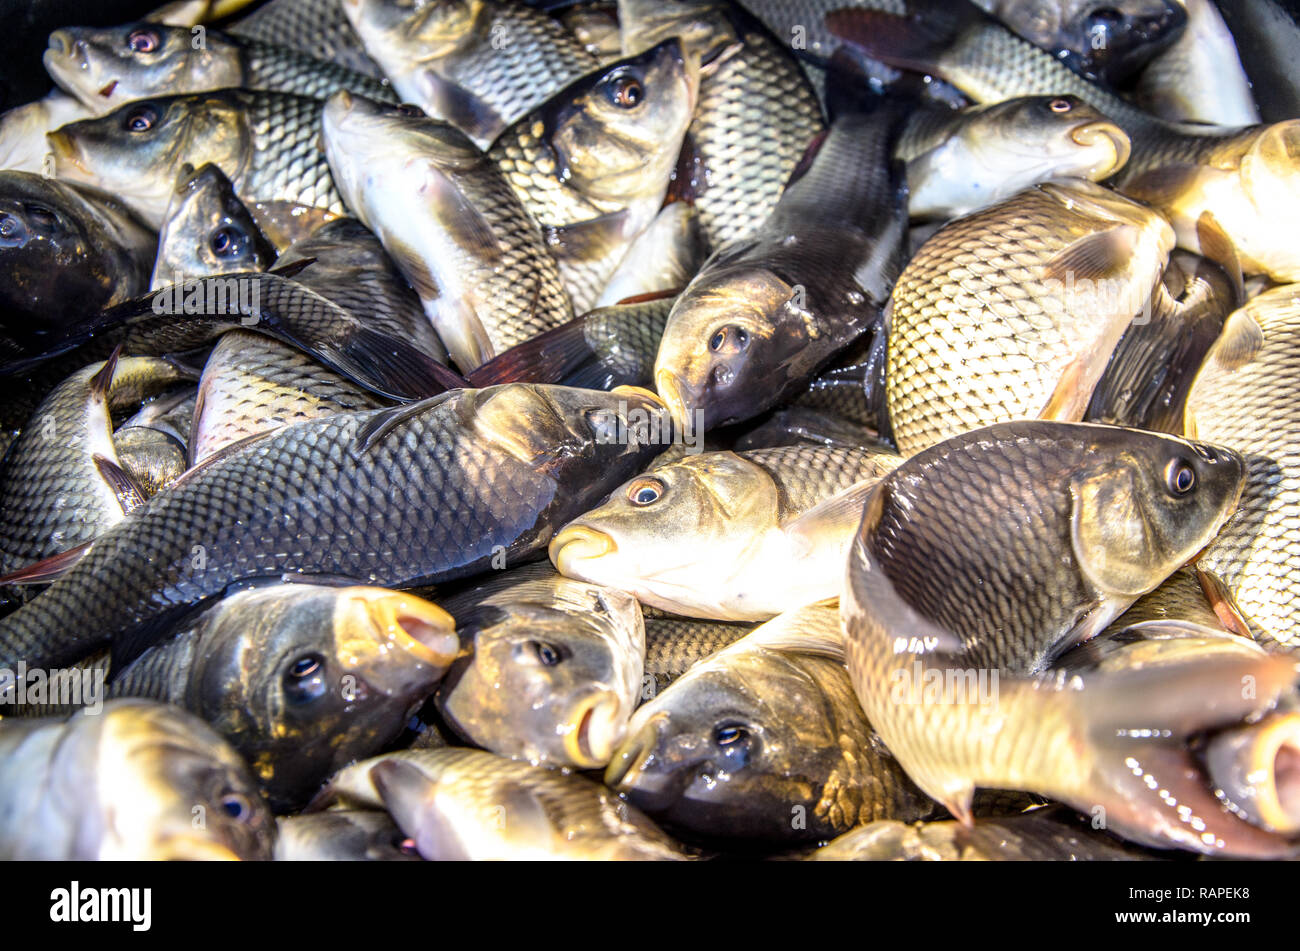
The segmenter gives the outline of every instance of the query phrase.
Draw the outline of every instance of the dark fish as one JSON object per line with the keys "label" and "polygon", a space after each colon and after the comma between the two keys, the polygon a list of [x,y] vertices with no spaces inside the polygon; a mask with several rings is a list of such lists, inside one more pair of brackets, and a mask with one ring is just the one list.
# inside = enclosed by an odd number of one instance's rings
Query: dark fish
{"label": "dark fish", "polygon": [[377,78],[384,77],[379,67],[366,53],[363,45],[348,21],[343,9],[343,0],[271,0],[230,25],[229,33],[301,51],[316,59],[336,64],[357,72]]}
{"label": "dark fish", "polygon": [[420,861],[419,856],[404,847],[406,837],[386,813],[378,811],[348,810],[332,810],[319,813],[281,817],[276,820],[278,832],[274,858],[278,861]]}
{"label": "dark fish", "polygon": [[644,618],[646,637],[645,671],[654,681],[653,697],[664,690],[694,665],[753,631],[757,625],[720,622],[678,617],[647,609]]}

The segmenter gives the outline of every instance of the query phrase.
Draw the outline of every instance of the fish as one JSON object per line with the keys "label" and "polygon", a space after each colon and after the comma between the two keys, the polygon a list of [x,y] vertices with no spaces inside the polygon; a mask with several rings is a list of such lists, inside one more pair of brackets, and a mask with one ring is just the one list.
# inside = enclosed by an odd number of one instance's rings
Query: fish
{"label": "fish", "polygon": [[1248,820],[1271,831],[1293,836],[1300,831],[1300,803],[1297,799],[1296,778],[1297,757],[1300,753],[1300,714],[1293,709],[1272,714],[1260,722],[1225,731],[1208,738],[1204,755],[1208,772],[1216,789]]}
{"label": "fish", "polygon": [[123,204],[106,194],[22,171],[0,170],[0,264],[7,278],[0,287],[0,323],[13,345],[29,352],[41,350],[43,343],[89,314],[132,298],[146,290],[157,238]]}
{"label": "fish", "polygon": [[283,811],[303,806],[329,777],[352,760],[379,752],[400,733],[411,713],[429,697],[456,656],[459,643],[452,617],[437,605],[412,595],[371,586],[321,586],[309,584],[281,584],[238,592],[217,602],[189,625],[124,667],[112,668],[108,696],[150,698],[188,710],[216,729],[245,760],[274,810]]}
{"label": "fish", "polygon": [[73,97],[56,89],[43,98],[5,111],[0,116],[0,169],[44,175],[53,171],[53,157],[46,139],[47,134],[66,124],[92,117],[93,113]]}
{"label": "fish", "polygon": [[344,12],[342,0],[271,0],[231,24],[227,32],[268,44],[285,46],[326,62],[332,63],[375,78],[383,78],[383,71],[367,54],[363,45]]}
{"label": "fish", "polygon": [[431,116],[455,125],[481,148],[489,146],[505,128],[554,94],[600,65],[556,19],[525,4],[500,0],[441,0],[415,5],[398,0],[342,0],[342,8],[370,56],[377,62],[404,102],[414,103]]}
{"label": "fish", "polygon": [[673,305],[654,368],[656,387],[682,424],[690,417],[705,430],[746,420],[798,393],[837,355],[864,336],[878,332],[892,286],[903,266],[907,228],[907,193],[902,171],[890,161],[900,117],[893,111],[871,116],[847,115],[837,119],[806,171],[786,189],[771,215],[754,235],[717,249]]}
{"label": "fish", "polygon": [[887,818],[909,821],[933,816],[938,806],[915,786],[874,735],[859,706],[843,664],[844,650],[836,603],[806,607],[787,612],[691,668],[664,691],[638,709],[629,727],[629,736],[606,771],[605,782],[668,828],[695,836],[786,844],[826,839],[873,820]]}
{"label": "fish", "polygon": [[1186,29],[1174,43],[1156,56],[1142,71],[1137,81],[1136,98],[1142,107],[1163,118],[1178,122],[1195,122],[1232,127],[1258,124],[1262,121],[1233,36],[1212,0],[1179,0],[1187,15]]}
{"label": "fish", "polygon": [[215,29],[202,28],[202,42],[193,28],[146,21],[136,21],[110,27],[65,27],[52,32],[42,61],[53,80],[98,116],[114,110],[126,103],[162,95],[193,93],[228,88],[281,92],[321,99],[340,88],[381,100],[398,101],[393,89],[384,82],[280,45],[232,36]]}
{"label": "fish", "polygon": [[506,178],[537,225],[558,267],[576,315],[589,311],[633,243],[661,211],[696,101],[699,69],[674,38],[591,72],[563,89],[502,132],[487,153]]}
{"label": "fish", "polygon": [[593,309],[614,306],[623,301],[683,289],[698,272],[706,257],[704,241],[700,230],[698,213],[690,203],[673,201],[663,207],[658,215],[634,241],[597,299]]}
{"label": "fish", "polygon": [[620,487],[603,504],[565,525],[549,543],[550,560],[563,575],[627,591],[643,603],[678,615],[726,621],[763,621],[792,608],[837,596],[841,583],[840,570],[861,514],[862,500],[875,482],[900,461],[891,453],[871,450],[789,447],[780,449],[695,454],[645,472]]}
{"label": "fish", "polygon": [[277,817],[277,831],[274,859],[281,861],[419,861],[419,857],[404,848],[406,837],[386,813],[379,811],[355,810],[333,810],[324,812]]}
{"label": "fish", "polygon": [[423,859],[434,861],[527,860],[686,860],[696,856],[663,832],[639,810],[602,785],[585,778],[475,750],[448,748],[392,753],[352,765],[333,778],[328,792],[346,804],[385,808],[416,846]]}
{"label": "fish", "polygon": [[620,0],[618,8],[625,53],[636,53],[670,36],[681,37],[687,54],[702,63],[698,100],[688,132],[701,184],[694,201],[710,251],[750,235],[767,220],[806,149],[826,128],[817,94],[793,58],[789,46],[734,4],[705,0],[665,4],[646,0]]}
{"label": "fish", "polygon": [[895,154],[907,163],[909,211],[912,220],[952,220],[1007,198],[1029,186],[1056,178],[1084,178],[1098,183],[1110,177],[1126,164],[1132,147],[1126,133],[1094,108],[1072,96],[1022,97],[954,112],[933,107],[917,110],[909,120]]}
{"label": "fish", "polygon": [[294,280],[355,315],[363,316],[370,326],[407,341],[436,362],[446,364],[448,360],[447,350],[425,316],[419,297],[406,281],[376,235],[354,218],[345,217],[330,221],[286,249],[276,261],[276,270],[294,268]]}
{"label": "fish", "polygon": [[159,396],[114,431],[113,440],[120,465],[147,500],[181,476],[188,467],[188,447],[190,442],[197,388],[188,386],[175,393]]}
{"label": "fish", "polygon": [[901,454],[910,456],[956,434],[998,422],[1037,418],[1079,422],[1111,355],[1135,317],[1142,312],[1165,269],[1176,238],[1167,221],[1157,213],[1095,183],[1072,179],[1033,186],[1005,201],[948,224],[925,243],[897,280],[890,302],[885,393],[892,436]]}
{"label": "fish", "polygon": [[[1050,669],[1066,648],[1085,641],[1204,548],[1235,510],[1246,476],[1246,461],[1233,450],[1158,434],[1093,424],[1027,421],[997,424],[951,438],[911,457],[876,485],[850,550],[841,605],[849,672],[867,718],[913,781],[969,827],[971,797],[976,786],[1031,791],[1088,813],[1100,806],[1108,830],[1139,844],[1218,855],[1279,857],[1294,852],[1293,844],[1242,821],[1223,807],[1190,763],[1186,739],[1197,731],[1230,726],[1268,709],[1297,679],[1295,663],[1254,648],[1244,653],[1192,652],[1164,663],[1080,673]],[[1242,676],[1252,677],[1256,690],[1242,691]],[[1076,751],[1067,762],[1058,755],[1062,747]]]}
{"label": "fish", "polygon": [[1294,74],[1295,58],[1300,47],[1300,27],[1293,16],[1276,0],[1258,0],[1253,3],[1216,5],[1231,34],[1251,85],[1251,91],[1264,121],[1275,122],[1300,116],[1300,84]]}
{"label": "fish", "polygon": [[756,625],[709,621],[672,616],[647,608],[643,611],[646,639],[645,673],[654,681],[646,684],[652,696],[643,699],[653,699],[700,661],[734,643],[754,630]]}
{"label": "fish", "polygon": [[1113,182],[1119,191],[1158,210],[1170,220],[1177,234],[1179,247],[1211,258],[1230,267],[1238,267],[1247,275],[1264,274],[1279,284],[1300,281],[1300,254],[1282,226],[1300,202],[1300,118],[1270,125],[1251,126],[1237,130],[1168,132],[1143,149],[1135,149],[1132,160]]}
{"label": "fish", "polygon": [[837,447],[850,449],[882,446],[878,433],[870,428],[831,414],[795,406],[774,412],[767,420],[748,430],[732,445],[735,451],[800,446],[814,446]]}
{"label": "fish", "polygon": [[309,233],[311,226],[344,214],[346,209],[330,175],[329,165],[317,147],[322,103],[316,99],[284,93],[227,89],[193,94],[157,97],[129,103],[103,116],[68,124],[47,135],[57,178],[98,187],[117,196],[153,228],[159,229],[174,189],[176,169],[185,161],[197,167],[210,163],[221,167],[267,234],[280,248],[286,244],[272,226],[291,217],[295,228]]}
{"label": "fish", "polygon": [[1048,806],[1001,819],[983,820],[970,828],[952,820],[909,824],[895,820],[880,820],[859,827],[840,836],[806,856],[814,861],[1120,861],[1158,860],[1165,856],[1132,846],[1092,827],[1090,819],[1085,820],[1062,806]]}
{"label": "fish", "polygon": [[275,823],[242,759],[208,726],[186,711],[150,701],[117,700],[67,718],[5,719],[0,725],[0,818],[0,857],[6,860],[264,860],[272,857]]}
{"label": "fish", "polygon": [[[350,206],[376,235],[420,297],[428,317],[458,367],[466,373],[511,346],[572,319],[573,313],[557,268],[532,220],[496,165],[456,128],[407,106],[389,107],[340,91],[326,103],[322,134],[330,165]],[[411,214],[413,201],[424,208],[422,215]]]}
{"label": "fish", "polygon": [[[1187,627],[1194,627],[1227,632],[1209,599],[1194,568],[1181,568],[1151,592],[1142,596],[1112,622],[1102,634],[1113,635],[1148,622],[1161,621],[1175,622]],[[1081,652],[1089,645],[1109,643],[1114,639],[1099,637],[1076,649]]]}
{"label": "fish", "polygon": [[[650,393],[625,389],[609,393],[532,385],[512,385],[481,390],[459,390],[414,404],[306,421],[248,441],[194,469],[100,538],[69,571],[24,608],[0,620],[0,654],[36,666],[55,666],[112,643],[114,664],[123,667],[210,600],[259,580],[338,580],[400,588],[449,581],[487,569],[495,555],[517,560],[542,549],[555,531],[646,464],[672,432],[665,409]],[[68,626],[68,611],[82,620]]]}
{"label": "fish", "polygon": [[575,3],[564,10],[556,10],[555,14],[562,24],[602,66],[622,57],[621,35],[616,6],[599,2]]}
{"label": "fish", "polygon": [[1185,427],[1190,436],[1221,442],[1244,454],[1247,464],[1246,486],[1237,514],[1224,527],[1197,566],[1223,584],[1252,633],[1264,643],[1292,652],[1300,643],[1296,609],[1300,595],[1300,453],[1291,401],[1300,369],[1300,286],[1286,285],[1263,293],[1232,314],[1197,376],[1187,400]]}
{"label": "fish", "polygon": [[45,399],[0,466],[0,574],[6,575],[94,540],[122,520],[125,514],[144,502],[143,493],[122,467],[113,440],[112,411],[124,411],[189,375],[174,363],[149,357],[112,357],[106,362],[89,365],[59,386]]}
{"label": "fish", "polygon": [[262,232],[253,216],[239,199],[229,178],[215,165],[209,163],[196,170],[187,164],[182,167],[160,227],[157,252],[150,287],[153,291],[172,284],[183,284],[186,279],[268,269],[276,260],[276,250]]}
{"label": "fish", "polygon": [[462,652],[436,693],[436,706],[445,723],[468,742],[497,754],[542,765],[583,769],[604,768],[619,743],[643,689],[645,634],[640,608],[631,595],[559,576],[544,563],[540,572],[520,568],[518,582],[485,595],[474,591],[443,602],[458,620]]}
{"label": "fish", "polygon": [[342,413],[377,409],[387,404],[382,399],[319,364],[308,355],[265,336],[236,329],[222,335],[208,357],[200,381],[189,456],[190,464],[198,464],[242,440],[310,419],[319,419]]}
{"label": "fish", "polygon": [[1202,258],[1176,251],[1151,303],[1149,319],[1135,319],[1123,335],[1091,397],[1084,420],[1183,435],[1186,400],[1193,381],[1231,312],[1236,309],[1237,299],[1232,280],[1221,268]]}
{"label": "fish", "polygon": [[506,382],[554,383],[607,390],[619,385],[650,387],[654,384],[654,364],[668,315],[677,296],[670,293],[632,302],[598,308],[498,355],[469,374],[471,381],[478,385]]}
{"label": "fish", "polygon": [[978,5],[999,19],[1023,38],[1052,54],[1082,76],[1100,81],[1113,88],[1123,88],[1151,62],[1190,35],[1196,18],[1184,0],[1122,0],[1100,3],[1094,0],[978,0]]}

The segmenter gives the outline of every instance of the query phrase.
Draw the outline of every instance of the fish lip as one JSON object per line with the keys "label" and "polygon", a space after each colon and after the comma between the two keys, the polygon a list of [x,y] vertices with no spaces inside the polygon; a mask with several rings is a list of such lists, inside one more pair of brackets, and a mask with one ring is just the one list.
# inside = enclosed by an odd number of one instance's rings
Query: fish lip
{"label": "fish lip", "polygon": [[241,861],[242,857],[231,848],[218,842],[202,838],[182,835],[170,836],[163,841],[154,858],[160,861]]}
{"label": "fish lip", "polygon": [[[621,706],[617,697],[607,690],[601,690],[584,699],[578,707],[579,713],[573,719],[578,723],[574,728],[565,733],[563,741],[565,753],[574,766],[585,769],[601,768],[609,763],[622,737],[616,722]],[[610,729],[603,725],[613,723],[615,728]]]}
{"label": "fish lip", "polygon": [[83,175],[89,176],[90,172],[81,161],[79,150],[73,141],[60,129],[46,134],[46,140],[57,166],[60,163],[66,163],[65,168],[70,166]]}
{"label": "fish lip", "polygon": [[[571,572],[575,560],[590,560],[617,552],[618,548],[616,541],[609,534],[581,524],[572,524],[565,527],[553,538],[548,547],[548,555],[558,571],[567,577],[578,577]],[[600,550],[592,554],[589,549],[598,544]]]}
{"label": "fish lip", "polygon": [[1108,141],[1114,152],[1115,160],[1112,173],[1126,166],[1132,154],[1132,146],[1130,138],[1120,127],[1110,120],[1098,120],[1075,127],[1070,134],[1071,140],[1082,147],[1090,147],[1102,141]]}
{"label": "fish lip", "polygon": [[459,641],[453,618],[439,606],[410,595],[381,589],[351,591],[346,597],[352,602],[360,605],[371,626],[370,634],[377,645],[391,644],[411,657],[441,671],[449,667],[459,651]]}
{"label": "fish lip", "polygon": [[606,769],[603,780],[608,787],[622,793],[630,793],[635,787],[629,778],[644,774],[645,768],[651,760],[668,717],[661,712],[649,718],[643,726],[628,738],[614,751]]}
{"label": "fish lip", "polygon": [[685,388],[680,379],[671,370],[661,369],[655,372],[655,386],[659,393],[661,400],[667,407],[675,423],[682,427],[686,426],[690,411],[684,395]]}
{"label": "fish lip", "polygon": [[1290,835],[1300,830],[1300,714],[1292,713],[1280,717],[1266,728],[1260,739],[1261,745],[1257,752],[1257,761],[1266,772],[1267,778],[1256,784],[1256,807],[1262,820],[1275,831]]}

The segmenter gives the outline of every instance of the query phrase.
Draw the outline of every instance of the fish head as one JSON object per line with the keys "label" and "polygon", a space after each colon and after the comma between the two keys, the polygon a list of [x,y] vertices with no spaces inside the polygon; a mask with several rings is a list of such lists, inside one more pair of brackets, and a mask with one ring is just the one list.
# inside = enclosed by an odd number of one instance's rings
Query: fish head
{"label": "fish head", "polygon": [[598,465],[603,476],[620,471],[620,467],[644,458],[649,448],[671,444],[674,429],[667,408],[653,393],[637,387],[619,386],[608,392],[553,385],[509,384],[477,391],[472,408],[475,431],[529,466],[547,473]]}
{"label": "fish head", "polygon": [[147,701],[126,700],[107,703],[102,711],[104,736],[100,757],[101,801],[113,803],[112,821],[107,824],[105,846],[99,857],[110,859],[190,860],[230,859],[261,860],[270,859],[275,835],[274,820],[243,760],[215,731],[198,718],[175,707]]}
{"label": "fish head", "polygon": [[400,731],[412,711],[430,695],[460,648],[452,618],[439,607],[409,594],[370,587],[326,587],[290,584],[242,593],[224,601],[203,637],[204,658],[195,671],[197,693],[206,718],[236,740],[274,804],[300,803],[335,769],[382,746]]}
{"label": "fish head", "polygon": [[560,600],[524,599],[477,606],[462,618],[462,638],[470,651],[456,662],[437,693],[437,704],[448,724],[476,745],[504,755],[541,764],[587,769],[604,767],[622,738],[641,688],[641,666],[644,638],[640,610],[632,596],[575,581],[559,582]]}
{"label": "fish head", "polygon": [[1255,207],[1271,216],[1288,217],[1300,199],[1300,119],[1285,121],[1268,126],[1252,144],[1240,161],[1240,173],[1242,185]]}
{"label": "fish head", "polygon": [[187,166],[181,170],[159,237],[160,257],[155,274],[164,284],[205,275],[264,270],[276,261],[275,249],[262,233],[251,213],[238,198],[229,179],[217,166],[210,163],[195,171]]}
{"label": "fish head", "polygon": [[88,282],[87,292],[107,285],[107,275],[69,274],[68,269],[57,267],[59,261],[80,259],[103,238],[92,233],[85,222],[72,213],[66,197],[61,194],[67,187],[32,174],[20,172],[0,173],[0,261],[7,277],[0,288],[0,299],[8,313],[30,314],[40,303],[54,298],[54,282],[80,278]]}
{"label": "fish head", "polygon": [[368,50],[377,51],[381,59],[388,54],[423,62],[433,62],[469,45],[471,41],[488,33],[490,17],[489,5],[483,0],[342,0],[343,10]]}
{"label": "fish head", "polygon": [[542,109],[543,134],[555,154],[557,174],[566,185],[593,199],[626,203],[638,198],[661,199],[693,112],[698,85],[698,73],[683,54],[681,43],[673,37],[641,53],[604,67],[566,88]]}
{"label": "fish head", "polygon": [[1099,181],[1113,175],[1126,164],[1131,153],[1131,140],[1120,127],[1091,106],[1073,95],[1024,97],[985,107],[986,124],[971,124],[965,132],[972,152],[989,155],[989,168],[1007,167],[1008,159],[1017,165],[1028,162],[1054,177],[1076,177]]}
{"label": "fish head", "polygon": [[725,46],[738,40],[738,36],[727,15],[727,5],[716,0],[678,0],[666,3],[661,0],[618,0],[617,9],[624,53],[629,54],[645,50],[672,37],[679,38],[686,53],[699,63],[707,60]]}
{"label": "fish head", "polygon": [[218,33],[205,34],[199,44],[190,28],[140,21],[110,28],[72,27],[53,31],[43,61],[54,80],[99,115],[110,111],[128,102],[161,94],[167,95],[242,86],[244,77],[240,48]]}
{"label": "fish head", "polygon": [[709,593],[731,592],[736,586],[732,576],[750,551],[778,526],[778,498],[775,483],[761,467],[731,452],[714,452],[691,457],[640,475],[620,487],[601,505],[562,528],[549,545],[549,557],[562,574],[630,592],[645,603],[686,613],[703,612],[707,616],[726,616],[720,605],[710,600]]}
{"label": "fish head", "polygon": [[629,724],[628,738],[613,756],[605,775],[607,785],[626,796],[634,805],[669,825],[708,836],[777,840],[789,837],[792,805],[816,803],[839,755],[835,716],[813,670],[785,652],[733,646],[696,665],[657,697],[640,707]]}
{"label": "fish head", "polygon": [[783,381],[791,362],[799,360],[815,331],[802,290],[764,267],[740,264],[727,267],[708,267],[675,302],[667,322],[656,359],[654,384],[682,427],[692,422],[704,430],[750,418],[759,410],[756,394],[771,394]]}
{"label": "fish head", "polygon": [[106,115],[66,125],[47,135],[58,177],[97,187],[120,197],[155,228],[160,226],[174,189],[176,170],[187,162],[196,167],[210,162],[217,165],[234,181],[240,180],[250,154],[251,132],[235,91],[147,99],[129,103]]}
{"label": "fish head", "polygon": [[1126,597],[1144,594],[1193,559],[1212,539],[1235,510],[1245,484],[1246,464],[1240,453],[1219,446],[1117,427],[1091,426],[1091,449],[1069,475],[1071,545],[1084,575],[1103,593]]}

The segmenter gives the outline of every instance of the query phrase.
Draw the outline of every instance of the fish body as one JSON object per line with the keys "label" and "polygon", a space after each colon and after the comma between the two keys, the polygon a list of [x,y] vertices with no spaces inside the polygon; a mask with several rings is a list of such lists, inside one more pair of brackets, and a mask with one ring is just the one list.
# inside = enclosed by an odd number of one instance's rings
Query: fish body
{"label": "fish body", "polygon": [[402,849],[406,837],[386,813],[378,811],[356,810],[333,810],[325,812],[277,818],[277,834],[275,856],[276,861],[418,861],[420,857]]}
{"label": "fish body", "polygon": [[56,89],[43,98],[8,110],[0,115],[0,169],[40,174],[46,174],[52,170],[53,157],[46,139],[47,134],[66,124],[90,117],[94,114],[75,98]]}
{"label": "fish body", "polygon": [[656,611],[650,611],[645,614],[646,646],[645,672],[654,680],[654,695],[658,694],[698,662],[739,640],[754,629],[754,625],[699,620],[667,615]]}
{"label": "fish body", "polygon": [[302,52],[316,59],[335,64],[377,79],[384,78],[381,69],[367,54],[363,44],[344,13],[343,0],[271,0],[234,22],[229,29],[230,33],[266,43],[285,46]]}
{"label": "fish body", "polygon": [[597,299],[594,308],[614,306],[625,300],[661,293],[679,291],[686,286],[699,270],[706,256],[698,215],[694,206],[681,202],[671,202],[664,207],[657,216],[635,240]]}

